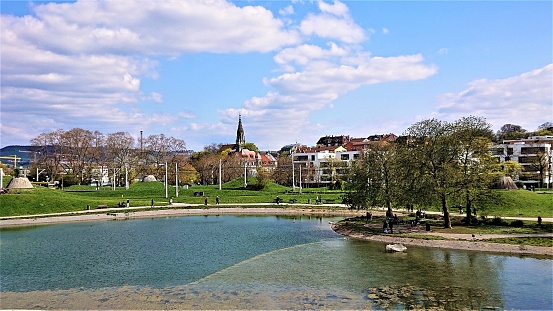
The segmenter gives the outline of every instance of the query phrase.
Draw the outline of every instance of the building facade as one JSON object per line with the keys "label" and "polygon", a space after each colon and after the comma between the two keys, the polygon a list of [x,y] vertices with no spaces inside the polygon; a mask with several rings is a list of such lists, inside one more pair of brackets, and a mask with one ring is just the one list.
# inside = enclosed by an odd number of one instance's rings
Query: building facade
{"label": "building facade", "polygon": [[552,181],[553,161],[553,136],[533,136],[526,139],[504,140],[502,144],[496,145],[491,148],[492,154],[497,158],[500,163],[506,161],[511,160],[522,165],[524,171],[518,176],[513,176],[513,180],[523,182],[526,186],[549,187]]}

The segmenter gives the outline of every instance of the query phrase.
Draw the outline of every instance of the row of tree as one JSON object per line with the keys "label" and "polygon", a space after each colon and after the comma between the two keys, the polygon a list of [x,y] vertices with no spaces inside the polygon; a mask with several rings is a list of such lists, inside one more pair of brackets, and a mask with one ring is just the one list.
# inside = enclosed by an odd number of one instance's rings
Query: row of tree
{"label": "row of tree", "polygon": [[471,209],[478,198],[489,193],[490,187],[503,172],[497,160],[488,151],[493,138],[492,127],[482,117],[464,117],[452,123],[432,119],[421,121],[410,126],[395,143],[382,142],[371,144],[360,159],[353,163],[349,174],[348,197],[353,207],[362,208],[368,206],[386,206],[390,209],[394,204],[405,206],[430,206],[439,204],[443,213],[445,227],[451,227],[449,207],[454,203],[463,202],[467,212],[466,221],[471,222]]}
{"label": "row of tree", "polygon": [[506,140],[510,140],[526,138],[530,136],[540,136],[553,135],[553,122],[545,122],[539,126],[536,131],[530,132],[523,128],[519,125],[513,124],[506,124],[501,127],[496,133],[494,137],[494,142],[500,143]]}
{"label": "row of tree", "polygon": [[[127,178],[131,180],[151,175],[163,180],[166,172],[169,184],[175,185],[178,180],[179,185],[206,184],[214,184],[218,182],[220,173],[222,183],[244,176],[244,161],[239,157],[233,156],[230,148],[224,149],[222,144],[210,144],[201,151],[190,154],[186,152],[186,146],[183,140],[161,134],[151,135],[137,142],[128,132],[119,132],[105,135],[97,131],[92,131],[76,128],[66,131],[60,130],[43,133],[31,140],[35,153],[35,160],[30,166],[30,177],[37,181],[57,180],[67,186],[74,184],[88,184],[95,180],[101,181],[107,174],[111,182],[121,186]],[[249,165],[248,170],[254,169],[258,176],[258,185],[266,184],[269,179],[284,185],[292,185],[291,158],[283,158],[278,159],[277,170],[269,171]],[[257,152],[257,147],[252,143],[245,143],[242,147]]]}
{"label": "row of tree", "polygon": [[[111,170],[113,174],[120,177],[123,173],[129,175],[133,178],[138,174],[154,174],[159,175],[163,170],[162,164],[166,162],[176,162],[187,161],[183,153],[186,144],[183,140],[161,134],[157,135],[150,135],[137,144],[132,136],[126,132],[119,132],[105,135],[97,131],[90,131],[79,128],[75,128],[67,131],[58,130],[41,134],[31,140],[31,144],[35,147],[36,161],[32,163],[30,172],[34,172],[37,168],[40,176],[33,176],[37,180],[43,180],[47,178],[51,180],[61,180],[61,175],[65,175],[65,182],[78,184],[87,183],[95,179],[99,181],[106,170]],[[121,178],[115,178],[114,183]]]}

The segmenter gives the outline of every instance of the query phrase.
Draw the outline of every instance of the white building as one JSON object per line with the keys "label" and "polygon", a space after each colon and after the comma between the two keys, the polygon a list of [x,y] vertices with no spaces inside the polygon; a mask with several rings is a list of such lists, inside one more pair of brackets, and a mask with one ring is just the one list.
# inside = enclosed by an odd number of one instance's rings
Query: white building
{"label": "white building", "polygon": [[549,187],[552,181],[553,161],[552,162],[553,152],[553,136],[533,136],[526,139],[504,140],[502,144],[498,145],[492,147],[492,154],[499,159],[500,162],[511,160],[521,164],[524,170],[518,178],[518,180],[528,185],[532,185],[542,187]]}

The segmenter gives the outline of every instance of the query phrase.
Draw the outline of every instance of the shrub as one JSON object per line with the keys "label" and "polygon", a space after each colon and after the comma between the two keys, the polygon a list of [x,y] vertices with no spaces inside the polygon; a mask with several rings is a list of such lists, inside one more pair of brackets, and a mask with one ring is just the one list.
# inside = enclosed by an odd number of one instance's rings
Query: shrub
{"label": "shrub", "polygon": [[502,217],[494,217],[490,222],[491,225],[502,226],[506,226],[509,224],[505,222],[505,221],[500,218]]}
{"label": "shrub", "polygon": [[514,227],[518,227],[519,228],[524,226],[524,222],[521,220],[515,220],[511,222],[510,226]]}

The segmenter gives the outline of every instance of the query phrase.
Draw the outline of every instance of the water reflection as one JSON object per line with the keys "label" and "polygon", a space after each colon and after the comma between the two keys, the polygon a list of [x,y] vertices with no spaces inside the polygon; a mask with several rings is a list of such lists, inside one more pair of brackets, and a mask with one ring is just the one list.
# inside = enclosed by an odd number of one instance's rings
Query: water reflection
{"label": "water reflection", "polygon": [[454,310],[491,308],[508,309],[553,309],[551,294],[552,280],[551,260],[490,255],[482,253],[410,247],[406,253],[386,253],[384,244],[345,239],[332,232],[328,223],[337,219],[300,217],[191,216],[187,217],[48,226],[27,230],[2,231],[0,278],[2,285],[1,308],[34,309],[338,309],[408,309],[417,308]]}

